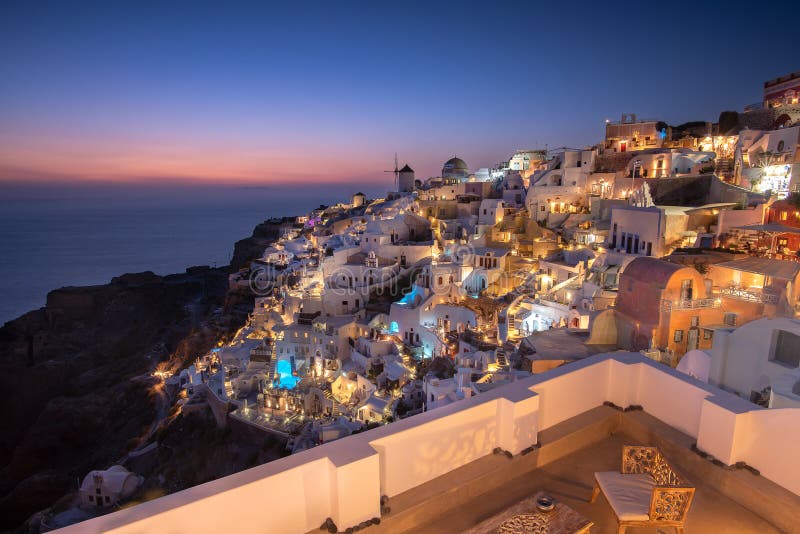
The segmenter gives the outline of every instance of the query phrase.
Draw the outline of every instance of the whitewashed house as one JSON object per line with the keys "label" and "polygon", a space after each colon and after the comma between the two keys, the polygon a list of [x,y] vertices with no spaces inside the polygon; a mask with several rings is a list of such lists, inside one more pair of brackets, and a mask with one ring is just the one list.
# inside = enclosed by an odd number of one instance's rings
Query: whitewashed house
{"label": "whitewashed house", "polygon": [[88,508],[111,507],[132,496],[142,483],[144,479],[119,465],[115,465],[106,470],[92,470],[83,479],[79,492],[82,506]]}

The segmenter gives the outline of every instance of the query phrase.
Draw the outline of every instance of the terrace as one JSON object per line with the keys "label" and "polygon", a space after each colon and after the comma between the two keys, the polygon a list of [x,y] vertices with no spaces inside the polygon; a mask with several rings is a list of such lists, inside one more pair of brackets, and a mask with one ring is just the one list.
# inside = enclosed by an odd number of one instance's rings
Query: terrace
{"label": "terrace", "polygon": [[[619,471],[621,446],[635,444],[658,444],[673,461],[692,476],[691,481],[697,490],[686,526],[687,532],[754,532],[765,534],[781,532],[777,527],[716,489],[716,483],[736,483],[740,477],[747,489],[756,477],[748,472],[727,472],[724,480],[714,476],[720,469],[690,450],[692,440],[641,411],[623,413],[608,407],[601,407],[543,434],[540,448],[526,455],[510,459],[500,453],[485,457],[389,500],[391,513],[383,516],[381,524],[367,531],[375,534],[411,531],[419,534],[461,532],[494,516],[542,490],[570,507],[594,523],[592,534],[617,534],[617,522],[611,508],[602,496],[592,505],[588,501],[594,484],[593,472]],[[665,528],[630,528],[630,534],[672,532]],[[576,432],[578,425],[586,425]]]}
{"label": "terrace", "polygon": [[[130,508],[66,528],[63,532],[214,532],[231,530],[261,532],[312,532],[330,517],[341,531],[380,516],[382,522],[367,532],[453,532],[484,520],[543,488],[595,522],[592,532],[615,532],[617,523],[603,497],[589,505],[593,472],[618,469],[622,444],[655,444],[698,490],[687,521],[688,532],[790,532],[800,521],[800,464],[795,459],[800,433],[800,410],[762,408],[654,362],[637,353],[614,353],[594,356],[467,399]],[[389,511],[381,506],[381,496],[387,496]],[[634,532],[655,533],[655,529],[630,529]]]}

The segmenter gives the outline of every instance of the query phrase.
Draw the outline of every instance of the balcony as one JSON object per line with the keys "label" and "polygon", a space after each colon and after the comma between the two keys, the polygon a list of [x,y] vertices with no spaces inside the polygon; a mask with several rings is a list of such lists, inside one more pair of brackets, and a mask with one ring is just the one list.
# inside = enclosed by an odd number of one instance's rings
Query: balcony
{"label": "balcony", "polygon": [[779,300],[779,296],[778,295],[757,290],[748,290],[736,288],[721,288],[719,292],[720,296],[725,297],[752,302],[768,304],[777,304]]}
{"label": "balcony", "polygon": [[665,312],[670,312],[674,310],[706,309],[719,307],[720,303],[717,299],[709,298],[707,299],[700,299],[672,301],[666,300],[661,300],[661,310]]}
{"label": "balcony", "polygon": [[[687,520],[687,532],[775,532],[793,530],[800,521],[800,465],[796,460],[796,445],[800,440],[800,409],[767,410],[653,362],[638,353],[615,353],[594,356],[472,397],[167,496],[71,526],[63,532],[224,532],[312,532],[330,517],[341,531],[380,517],[380,525],[370,527],[369,532],[452,532],[491,516],[542,487],[595,522],[594,532],[616,532],[616,524],[604,499],[588,505],[593,471],[618,469],[622,443],[656,444],[697,488],[696,500]],[[389,497],[388,508],[382,508],[381,496]]]}

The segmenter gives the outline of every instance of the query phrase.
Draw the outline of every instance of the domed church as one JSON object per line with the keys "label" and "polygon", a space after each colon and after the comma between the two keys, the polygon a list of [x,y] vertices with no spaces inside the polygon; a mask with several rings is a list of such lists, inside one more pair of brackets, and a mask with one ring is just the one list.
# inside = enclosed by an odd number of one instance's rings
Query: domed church
{"label": "domed church", "polygon": [[469,175],[469,170],[467,164],[461,159],[457,157],[454,157],[444,163],[441,174],[444,183],[458,183],[466,181]]}

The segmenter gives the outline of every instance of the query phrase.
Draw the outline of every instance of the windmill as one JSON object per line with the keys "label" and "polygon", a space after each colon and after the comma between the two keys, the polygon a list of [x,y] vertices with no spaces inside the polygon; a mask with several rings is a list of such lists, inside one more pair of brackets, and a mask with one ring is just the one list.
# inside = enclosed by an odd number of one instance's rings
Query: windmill
{"label": "windmill", "polygon": [[399,173],[397,153],[395,153],[394,161],[395,165],[394,166],[394,170],[386,170],[382,172],[389,173],[394,173],[394,178],[395,190],[399,190]]}

